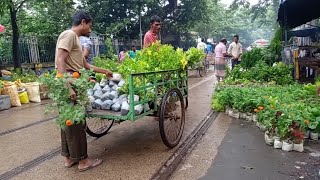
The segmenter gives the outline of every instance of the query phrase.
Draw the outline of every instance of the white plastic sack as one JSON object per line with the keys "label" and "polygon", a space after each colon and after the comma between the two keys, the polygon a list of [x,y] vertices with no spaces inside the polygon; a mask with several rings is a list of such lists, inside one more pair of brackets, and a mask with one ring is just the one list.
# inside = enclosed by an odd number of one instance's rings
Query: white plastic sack
{"label": "white plastic sack", "polygon": [[116,91],[111,91],[109,94],[109,99],[113,100],[114,99],[118,97],[118,92]]}
{"label": "white plastic sack", "polygon": [[283,145],[282,141],[280,141],[280,138],[274,138],[274,148],[279,149],[281,149]]}
{"label": "white plastic sack", "polygon": [[113,111],[117,112],[121,110],[121,105],[118,103],[116,103],[112,105],[111,108]]}
{"label": "white plastic sack", "polygon": [[111,87],[117,84],[115,82],[111,80],[110,82],[109,80],[109,87]]}
{"label": "white plastic sack", "polygon": [[317,133],[311,132],[310,135],[310,139],[314,140],[318,140],[319,138],[319,134]]}
{"label": "white plastic sack", "polygon": [[234,118],[239,119],[240,115],[240,113],[235,110],[231,110],[229,115]]}
{"label": "white plastic sack", "polygon": [[141,105],[137,105],[134,107],[135,113],[135,115],[140,115],[141,114],[143,110],[143,106],[140,104]]}
{"label": "white plastic sack", "polygon": [[99,91],[99,89],[95,91],[93,97],[96,99],[100,99],[102,97],[103,93],[101,89],[101,87]]}
{"label": "white plastic sack", "polygon": [[108,92],[104,93],[101,97],[101,99],[103,102],[109,99],[109,96],[110,92]]}
{"label": "white plastic sack", "polygon": [[299,152],[303,152],[304,150],[303,142],[299,144],[294,144],[293,146],[293,150]]}
{"label": "white plastic sack", "polygon": [[122,78],[118,84],[119,88],[120,87],[124,86],[125,82]]}
{"label": "white plastic sack", "polygon": [[40,91],[40,86],[38,82],[33,82],[31,83],[27,83],[23,84],[26,89],[26,90],[28,94],[29,101],[34,102],[40,103],[41,102]]}
{"label": "white plastic sack", "polygon": [[272,146],[274,142],[274,141],[273,137],[270,137],[268,133],[269,132],[265,132],[265,135],[264,136],[266,144]]}
{"label": "white plastic sack", "polygon": [[[134,102],[139,102],[139,96],[138,95],[134,95]],[[130,95],[128,95],[128,103],[130,103]]]}
{"label": "white plastic sack", "polygon": [[242,119],[246,119],[246,113],[240,113],[240,114],[239,118]]}
{"label": "white plastic sack", "polygon": [[102,90],[103,93],[110,92],[111,90],[112,89],[108,86],[105,86]]}
{"label": "white plastic sack", "polygon": [[87,92],[87,96],[93,96],[93,89],[88,89]]}
{"label": "white plastic sack", "polygon": [[99,83],[96,83],[93,89],[93,91],[101,90],[100,91],[102,90]]}
{"label": "white plastic sack", "polygon": [[121,107],[121,115],[124,116],[128,114],[130,106],[129,105],[126,101],[123,101]]}
{"label": "white plastic sack", "polygon": [[113,78],[112,76],[111,80],[117,82],[121,81],[122,77],[121,74],[117,73],[113,73]]}
{"label": "white plastic sack", "polygon": [[101,109],[103,101],[102,103],[101,99],[96,99],[93,104],[92,107],[96,109]]}
{"label": "white plastic sack", "polygon": [[107,100],[103,102],[101,108],[101,109],[106,110],[110,110],[113,103],[112,100]]}
{"label": "white plastic sack", "polygon": [[287,151],[288,152],[293,150],[293,143],[289,142],[291,143],[284,141],[283,142],[282,150]]}
{"label": "white plastic sack", "polygon": [[147,103],[145,104],[144,105],[144,111],[146,112],[150,110],[149,104]]}
{"label": "white plastic sack", "polygon": [[252,117],[252,121],[255,122],[257,122],[258,117],[256,116],[258,115],[253,115]]}
{"label": "white plastic sack", "polygon": [[114,85],[114,87],[113,85],[111,89],[116,90],[118,90],[118,86],[116,85]]}

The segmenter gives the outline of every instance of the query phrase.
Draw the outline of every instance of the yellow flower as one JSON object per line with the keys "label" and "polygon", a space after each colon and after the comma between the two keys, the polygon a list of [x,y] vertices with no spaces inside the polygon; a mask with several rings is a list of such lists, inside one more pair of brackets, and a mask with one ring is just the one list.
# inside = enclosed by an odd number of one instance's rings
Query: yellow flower
{"label": "yellow flower", "polygon": [[182,65],[182,66],[184,70],[188,62],[187,61],[185,57],[183,57],[180,61]]}

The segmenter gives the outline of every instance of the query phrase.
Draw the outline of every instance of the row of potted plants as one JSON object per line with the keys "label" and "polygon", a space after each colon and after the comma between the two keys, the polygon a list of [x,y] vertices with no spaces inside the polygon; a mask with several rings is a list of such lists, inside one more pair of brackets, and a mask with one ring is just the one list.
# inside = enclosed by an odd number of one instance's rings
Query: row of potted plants
{"label": "row of potted plants", "polygon": [[[230,115],[236,118],[248,119],[254,121],[260,129],[266,131],[265,138],[267,144],[273,145],[277,148],[281,147],[282,149],[290,151],[295,147],[294,143],[297,147],[301,147],[305,138],[310,138],[314,140],[318,140],[320,131],[320,99],[316,94],[316,86],[312,85],[303,85],[295,84],[286,86],[282,86],[266,84],[255,84],[257,85],[240,86],[219,85],[212,99],[212,108],[217,111],[225,111]],[[301,148],[294,148],[301,151]]]}

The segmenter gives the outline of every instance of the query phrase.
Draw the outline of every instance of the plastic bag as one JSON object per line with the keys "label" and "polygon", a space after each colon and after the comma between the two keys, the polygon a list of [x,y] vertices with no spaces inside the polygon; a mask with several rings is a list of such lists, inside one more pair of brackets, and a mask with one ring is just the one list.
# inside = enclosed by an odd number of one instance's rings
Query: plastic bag
{"label": "plastic bag", "polygon": [[293,143],[289,142],[291,143],[284,141],[283,142],[282,150],[287,151],[288,152],[293,150]]}
{"label": "plastic bag", "polygon": [[140,115],[142,112],[144,108],[140,103],[138,106],[137,104],[134,108],[135,112],[135,115]]}
{"label": "plastic bag", "polygon": [[274,138],[274,148],[279,149],[281,149],[283,145],[282,141],[280,141],[280,138]]}
{"label": "plastic bag", "polygon": [[103,102],[101,108],[101,109],[106,110],[110,110],[113,103],[112,100],[107,100]]}
{"label": "plastic bag", "polygon": [[272,146],[274,142],[274,141],[273,137],[270,137],[268,133],[269,132],[265,132],[265,136],[264,136],[266,144]]}
{"label": "plastic bag", "polygon": [[126,101],[123,101],[121,107],[121,115],[124,116],[128,114],[130,106],[129,105]]}
{"label": "plastic bag", "polygon": [[29,99],[31,102],[35,102],[39,103],[41,102],[40,91],[40,87],[38,82],[35,82],[31,83],[27,83],[23,84],[26,89],[26,90],[28,94]]}
{"label": "plastic bag", "polygon": [[10,85],[8,86],[4,86],[2,92],[4,95],[8,95],[10,96],[10,100],[11,106],[21,106],[21,104],[18,92],[17,87],[16,85]]}
{"label": "plastic bag", "polygon": [[19,93],[19,97],[21,104],[26,104],[30,103],[27,92],[26,91],[22,91],[24,92]]}
{"label": "plastic bag", "polygon": [[293,146],[293,150],[299,152],[303,152],[304,150],[303,142],[299,144],[294,144]]}

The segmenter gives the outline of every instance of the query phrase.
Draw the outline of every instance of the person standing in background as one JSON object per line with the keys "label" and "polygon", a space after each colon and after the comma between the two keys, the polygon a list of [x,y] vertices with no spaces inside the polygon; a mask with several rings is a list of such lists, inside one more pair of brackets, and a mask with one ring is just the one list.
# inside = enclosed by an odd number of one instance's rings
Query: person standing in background
{"label": "person standing in background", "polygon": [[240,60],[242,53],[242,46],[239,42],[239,37],[240,36],[236,35],[234,37],[234,42],[232,42],[229,46],[228,50],[228,54],[232,56],[231,60],[232,62],[232,68],[233,70],[234,66],[240,63],[241,59]]}
{"label": "person standing in background", "polygon": [[128,48],[123,48],[123,49],[119,54],[118,59],[119,57],[119,61],[117,61],[121,64],[124,60],[127,56],[128,58],[127,49]]}
{"label": "person standing in background", "polygon": [[81,36],[80,38],[80,42],[82,47],[83,55],[86,60],[88,63],[88,64],[92,65],[94,64],[93,59],[93,50],[92,48],[93,44],[90,38],[89,39],[90,35],[89,33],[87,36]]}
{"label": "person standing in background", "polygon": [[227,41],[224,37],[217,46],[216,44],[215,51],[215,76],[217,77],[217,81],[219,82],[223,80],[226,74],[226,64],[225,57],[231,57],[227,54],[226,43],[227,45]]}
{"label": "person standing in background", "polygon": [[204,38],[201,38],[201,39],[200,43],[199,41],[197,45],[197,49],[202,50],[205,54],[206,52],[206,46],[207,46],[205,42],[203,41],[205,41]]}
{"label": "person standing in background", "polygon": [[131,51],[129,53],[130,58],[134,59],[136,55],[136,53],[137,51],[135,46],[132,46]]}
{"label": "person standing in background", "polygon": [[152,16],[150,19],[150,30],[145,34],[144,39],[144,48],[145,48],[151,45],[158,40],[159,40],[158,37],[158,33],[160,32],[161,28],[161,18],[158,16]]}

